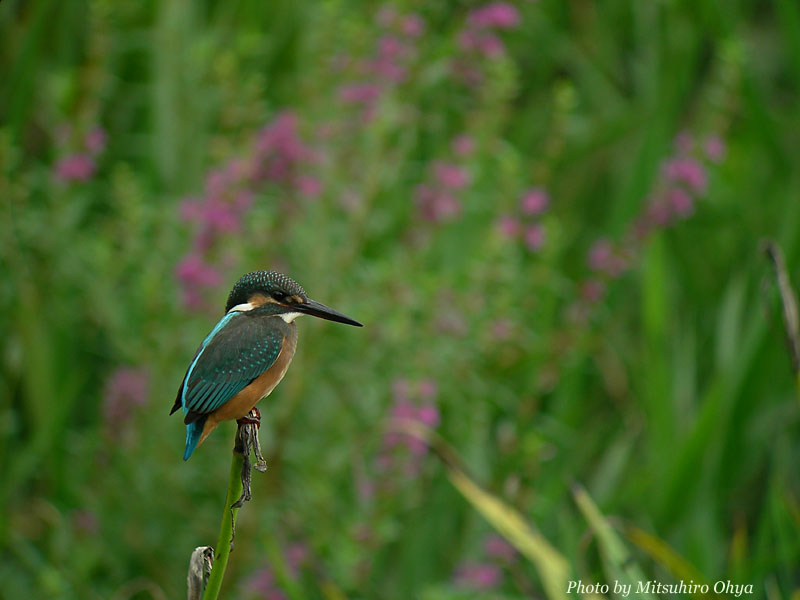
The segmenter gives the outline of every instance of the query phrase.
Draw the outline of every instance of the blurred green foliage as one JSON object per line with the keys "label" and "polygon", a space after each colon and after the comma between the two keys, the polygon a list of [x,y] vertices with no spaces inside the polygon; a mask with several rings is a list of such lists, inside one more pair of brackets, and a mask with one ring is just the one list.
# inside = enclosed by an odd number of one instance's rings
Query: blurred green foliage
{"label": "blurred green foliage", "polygon": [[[195,546],[214,543],[223,501],[234,426],[222,427],[183,464],[184,425],[167,414],[192,353],[220,315],[230,286],[249,269],[276,268],[295,278],[316,298],[366,323],[363,331],[301,319],[298,352],[284,382],[262,406],[269,471],[254,478],[254,500],[243,509],[223,596],[241,598],[514,598],[544,595],[541,573],[521,555],[503,557],[487,545],[492,526],[451,484],[435,454],[388,439],[386,423],[403,402],[435,411],[437,432],[459,453],[474,480],[519,513],[568,561],[571,579],[610,583],[620,571],[670,583],[687,574],[754,585],[756,597],[795,599],[800,588],[800,418],[777,298],[758,240],[777,239],[798,282],[800,10],[793,1],[519,2],[511,11],[462,2],[345,2],[6,0],[0,4],[0,334],[0,598],[182,598],[188,560]],[[247,202],[228,229],[216,227],[207,214],[214,174],[257,156],[264,129],[278,122],[289,114],[306,152],[287,177],[247,175]],[[684,212],[663,218],[652,209],[670,189],[670,177],[698,183],[692,197],[674,196]],[[684,174],[669,174],[688,139],[705,157]],[[188,257],[199,260],[210,285],[200,286],[181,269]],[[550,199],[545,209],[519,207],[532,190]],[[597,265],[606,243],[620,265]]]}

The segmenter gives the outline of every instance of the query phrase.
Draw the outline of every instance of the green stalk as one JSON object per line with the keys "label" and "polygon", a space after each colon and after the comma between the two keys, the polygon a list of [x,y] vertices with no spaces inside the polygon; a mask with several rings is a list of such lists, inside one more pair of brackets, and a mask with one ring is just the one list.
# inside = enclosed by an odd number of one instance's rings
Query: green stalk
{"label": "green stalk", "polygon": [[772,261],[783,310],[783,317],[786,337],[789,348],[798,393],[798,397],[800,401],[800,312],[797,297],[791,285],[783,253],[777,243],[771,240],[767,240],[764,244],[768,258]]}
{"label": "green stalk", "polygon": [[225,573],[230,552],[235,520],[239,507],[230,508],[242,495],[243,488],[241,479],[244,456],[240,449],[239,435],[237,430],[236,446],[233,451],[233,455],[227,491],[213,565],[202,600],[217,600]]}

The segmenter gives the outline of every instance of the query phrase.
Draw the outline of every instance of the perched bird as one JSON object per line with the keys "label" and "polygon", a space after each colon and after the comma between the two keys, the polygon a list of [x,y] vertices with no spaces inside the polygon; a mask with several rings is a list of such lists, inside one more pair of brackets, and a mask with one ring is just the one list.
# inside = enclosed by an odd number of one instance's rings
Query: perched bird
{"label": "perched bird", "polygon": [[297,339],[295,319],[305,314],[355,326],[362,324],[331,308],[308,298],[304,289],[289,277],[273,271],[256,271],[244,275],[234,286],[228,298],[224,315],[200,345],[185,374],[170,414],[182,408],[187,429],[184,460],[188,460],[197,445],[203,442],[221,421],[239,419],[247,415],[259,400],[269,395],[282,379],[294,355]]}

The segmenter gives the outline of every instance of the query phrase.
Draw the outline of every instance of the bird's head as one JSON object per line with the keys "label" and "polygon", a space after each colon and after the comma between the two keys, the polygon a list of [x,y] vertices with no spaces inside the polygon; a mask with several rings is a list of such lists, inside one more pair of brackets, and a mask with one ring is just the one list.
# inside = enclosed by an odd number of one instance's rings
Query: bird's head
{"label": "bird's head", "polygon": [[363,326],[359,322],[323,304],[309,298],[303,288],[295,281],[283,274],[273,271],[256,271],[244,275],[234,286],[229,295],[225,312],[238,311],[242,312],[259,309],[282,316],[288,323],[299,315],[308,314],[329,320],[356,326]]}

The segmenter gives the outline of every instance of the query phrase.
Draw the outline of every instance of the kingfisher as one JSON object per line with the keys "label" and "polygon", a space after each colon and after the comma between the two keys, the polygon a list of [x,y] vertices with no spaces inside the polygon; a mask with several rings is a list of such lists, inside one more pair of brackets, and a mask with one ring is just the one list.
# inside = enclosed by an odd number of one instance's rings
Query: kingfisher
{"label": "kingfisher", "polygon": [[341,323],[361,327],[361,323],[317,301],[310,299],[299,284],[285,275],[274,271],[255,271],[245,275],[235,284],[228,297],[224,315],[202,342],[195,354],[181,383],[170,415],[182,408],[187,429],[184,460],[188,460],[196,447],[223,421],[244,419],[260,400],[268,396],[283,378],[295,352],[297,340],[296,318],[306,314]]}

